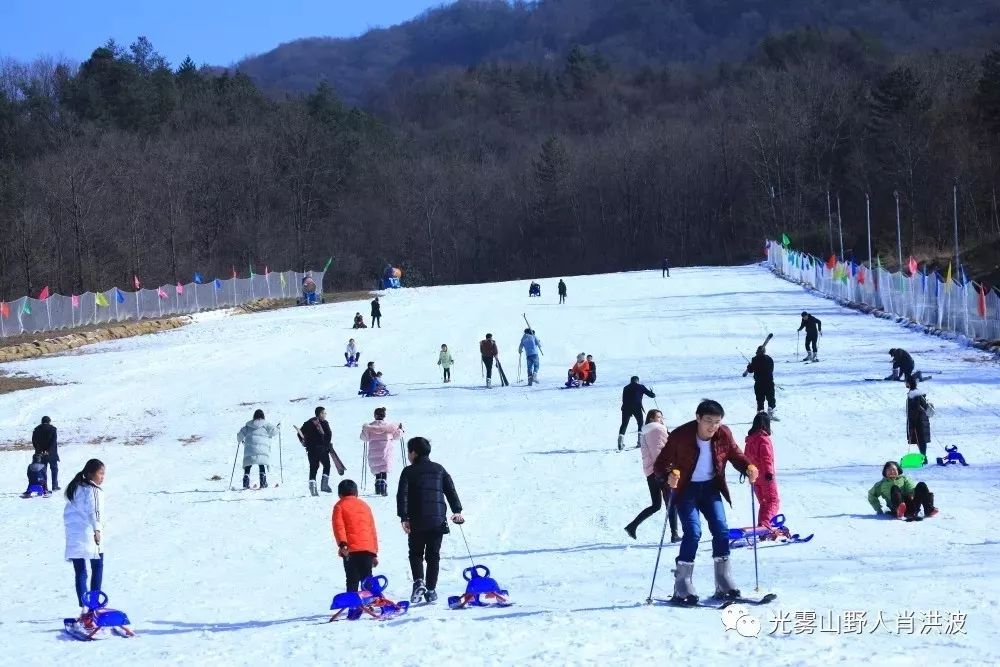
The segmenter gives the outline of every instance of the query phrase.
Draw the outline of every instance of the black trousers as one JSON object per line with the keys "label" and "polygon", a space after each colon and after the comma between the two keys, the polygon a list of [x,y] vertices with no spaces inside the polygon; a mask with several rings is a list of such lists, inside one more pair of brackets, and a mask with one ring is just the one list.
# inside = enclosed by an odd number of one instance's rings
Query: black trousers
{"label": "black trousers", "polygon": [[[439,573],[440,550],[443,538],[443,534],[439,532],[415,531],[408,534],[409,559],[413,580],[424,579],[426,587],[430,590],[435,590]],[[424,561],[426,561],[426,579],[424,575]]]}
{"label": "black trousers", "polygon": [[[266,475],[266,466],[262,464],[258,465],[260,475],[262,476]],[[244,466],[244,474],[249,476],[252,466]]]}
{"label": "black trousers", "polygon": [[817,349],[818,334],[811,334],[807,332],[805,339],[805,348],[807,352],[811,351],[815,353]]}
{"label": "black trousers", "polygon": [[445,367],[444,369],[443,367],[443,378],[445,382],[449,381],[451,377],[450,368]]}
{"label": "black trousers", "polygon": [[376,555],[369,552],[351,552],[348,557],[343,559],[346,578],[346,591],[358,592],[361,583],[368,577],[372,576],[373,562]]}
{"label": "black trousers", "polygon": [[380,322],[381,316],[379,315],[373,315],[372,318],[372,327],[378,326],[379,329],[380,327]]}
{"label": "black trousers", "polygon": [[768,384],[762,383],[754,383],[754,390],[758,412],[762,411],[766,400],[768,407],[772,409],[776,407],[775,394],[775,387],[773,383]]}
{"label": "black trousers", "polygon": [[922,507],[926,516],[934,507],[934,496],[929,490],[925,482],[918,482],[915,488],[913,495],[906,498],[898,487],[893,487],[890,492],[891,504],[890,511],[894,511],[897,506],[901,503],[905,503],[906,507],[906,515],[911,516],[915,516]]}
{"label": "black trousers", "polygon": [[486,378],[491,380],[494,358],[495,357],[489,356],[482,356],[482,360],[486,368]]}
{"label": "black trousers", "polygon": [[[633,520],[629,525],[633,530],[639,526],[645,520],[660,510],[662,503],[662,491],[654,476],[656,475],[650,475],[646,477],[651,499],[650,506],[642,510]],[[671,537],[678,534],[677,508],[671,505],[668,515],[668,520],[670,525]]]}
{"label": "black trousers", "polygon": [[634,417],[637,423],[638,429],[641,430],[643,423],[642,407],[636,407],[630,408],[622,407],[622,419],[619,434],[624,436],[628,425],[629,419]]}
{"label": "black trousers", "polygon": [[315,481],[317,472],[320,466],[322,466],[322,475],[327,476],[330,474],[331,462],[328,450],[315,448],[307,448],[307,452],[309,464],[309,481]]}
{"label": "black trousers", "polygon": [[559,302],[560,304],[564,303],[566,299],[566,295],[564,294],[560,294],[559,297]]}
{"label": "black trousers", "polygon": [[46,462],[49,468],[51,476],[51,484],[48,488],[51,490],[54,490],[58,488],[58,462],[53,460],[47,460]]}

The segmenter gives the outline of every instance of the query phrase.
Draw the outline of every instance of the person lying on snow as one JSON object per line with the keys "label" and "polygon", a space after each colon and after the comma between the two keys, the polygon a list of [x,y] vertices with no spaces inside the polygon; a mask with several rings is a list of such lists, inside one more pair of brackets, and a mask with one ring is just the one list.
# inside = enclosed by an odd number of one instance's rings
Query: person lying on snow
{"label": "person lying on snow", "polygon": [[[884,464],[882,471],[882,479],[871,488],[867,499],[878,515],[894,516],[901,519],[916,519],[922,506],[926,518],[935,516],[939,511],[934,505],[934,497],[924,482],[914,483],[911,479],[904,475],[900,466],[894,461],[889,461]],[[886,503],[888,510],[883,512],[881,501]]]}

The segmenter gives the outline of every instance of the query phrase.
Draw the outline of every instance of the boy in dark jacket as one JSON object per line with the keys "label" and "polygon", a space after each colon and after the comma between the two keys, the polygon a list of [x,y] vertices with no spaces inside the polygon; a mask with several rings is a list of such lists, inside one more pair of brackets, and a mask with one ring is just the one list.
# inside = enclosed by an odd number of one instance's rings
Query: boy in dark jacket
{"label": "boy in dark jacket", "polygon": [[588,376],[584,384],[585,386],[589,386],[596,383],[597,375],[597,369],[596,364],[593,360],[592,355],[587,355],[586,359],[589,369]]}
{"label": "boy in dark jacket", "polygon": [[[431,448],[429,441],[422,437],[414,437],[407,442],[408,458],[411,464],[402,470],[397,491],[397,513],[408,536],[409,560],[414,581],[411,602],[416,603],[423,599],[430,604],[437,600],[436,587],[439,571],[440,550],[444,534],[449,533],[446,500],[452,511],[451,520],[458,525],[464,523],[462,508],[451,477],[443,467],[429,459]],[[426,581],[424,577],[424,559],[427,564]]]}
{"label": "boy in dark jacket", "polygon": [[28,488],[21,497],[28,498],[33,495],[46,496],[50,495],[46,482],[46,467],[41,454],[33,454],[32,462],[27,468]]}

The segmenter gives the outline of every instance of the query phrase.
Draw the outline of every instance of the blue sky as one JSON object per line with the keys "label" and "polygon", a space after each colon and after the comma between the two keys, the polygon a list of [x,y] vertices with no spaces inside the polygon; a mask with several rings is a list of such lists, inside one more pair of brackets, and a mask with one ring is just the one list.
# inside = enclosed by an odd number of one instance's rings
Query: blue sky
{"label": "blue sky", "polygon": [[85,60],[95,48],[112,38],[126,47],[140,35],[148,36],[155,48],[175,66],[188,54],[197,64],[228,65],[249,54],[263,53],[282,43],[303,37],[322,36],[346,37],[358,35],[373,27],[387,27],[413,18],[428,8],[448,4],[451,0],[370,0],[359,2],[348,0],[187,0],[99,0],[92,2],[76,0],[0,0],[0,56],[29,61],[41,55],[60,56],[76,61]]}

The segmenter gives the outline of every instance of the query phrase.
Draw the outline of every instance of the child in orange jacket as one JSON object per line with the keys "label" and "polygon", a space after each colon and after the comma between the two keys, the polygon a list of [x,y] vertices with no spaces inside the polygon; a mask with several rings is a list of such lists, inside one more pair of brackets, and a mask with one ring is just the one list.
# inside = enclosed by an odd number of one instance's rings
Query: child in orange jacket
{"label": "child in orange jacket", "polygon": [[348,478],[338,484],[338,495],[340,499],[334,506],[332,514],[333,532],[339,555],[343,558],[346,577],[346,591],[358,592],[361,581],[372,575],[372,568],[378,565],[377,553],[378,549],[376,527],[370,507],[358,497],[358,489],[356,483]]}

